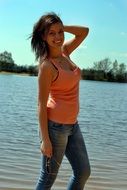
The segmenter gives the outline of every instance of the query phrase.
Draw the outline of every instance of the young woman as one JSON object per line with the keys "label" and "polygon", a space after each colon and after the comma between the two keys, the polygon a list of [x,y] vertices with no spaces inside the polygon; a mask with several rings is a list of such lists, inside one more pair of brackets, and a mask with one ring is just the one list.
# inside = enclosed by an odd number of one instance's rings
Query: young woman
{"label": "young woman", "polygon": [[[81,71],[77,65],[70,60],[70,55],[80,44],[86,37],[89,31],[88,27],[76,26],[65,26],[59,17],[54,13],[49,13],[42,16],[34,26],[33,31],[31,38],[31,45],[34,52],[35,52],[36,58],[39,62],[38,85],[38,110],[40,131],[41,143],[40,147],[42,154],[42,166],[40,176],[35,190],[50,190],[55,180],[61,163],[64,155],[66,156],[72,166],[73,172],[72,178],[70,180],[68,186],[68,190],[83,190],[85,184],[90,174],[90,168],[89,161],[83,137],[81,133],[77,119],[77,117],[79,110],[79,83],[81,76]],[[68,41],[64,42],[64,32],[68,32],[74,35],[74,38]]]}

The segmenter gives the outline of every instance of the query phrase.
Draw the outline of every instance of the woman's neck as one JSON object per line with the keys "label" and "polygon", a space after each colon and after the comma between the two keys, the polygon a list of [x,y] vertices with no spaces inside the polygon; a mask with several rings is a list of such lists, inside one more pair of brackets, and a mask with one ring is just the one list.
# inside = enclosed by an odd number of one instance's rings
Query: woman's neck
{"label": "woman's neck", "polygon": [[62,52],[61,49],[58,51],[50,51],[49,56],[51,58],[58,58],[62,56]]}

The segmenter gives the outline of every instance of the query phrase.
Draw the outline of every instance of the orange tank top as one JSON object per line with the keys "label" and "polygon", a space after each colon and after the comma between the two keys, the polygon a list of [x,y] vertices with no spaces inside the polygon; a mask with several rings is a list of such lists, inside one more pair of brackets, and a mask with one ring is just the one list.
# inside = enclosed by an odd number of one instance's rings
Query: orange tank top
{"label": "orange tank top", "polygon": [[50,90],[50,93],[49,98],[47,104],[47,111],[48,119],[53,121],[56,122],[64,124],[74,124],[77,120],[77,118],[79,110],[79,82],[81,78],[81,70],[77,67],[72,71],[67,71],[63,69],[57,64],[53,61],[52,60],[53,65],[58,69],[58,76],[56,80],[52,82]]}

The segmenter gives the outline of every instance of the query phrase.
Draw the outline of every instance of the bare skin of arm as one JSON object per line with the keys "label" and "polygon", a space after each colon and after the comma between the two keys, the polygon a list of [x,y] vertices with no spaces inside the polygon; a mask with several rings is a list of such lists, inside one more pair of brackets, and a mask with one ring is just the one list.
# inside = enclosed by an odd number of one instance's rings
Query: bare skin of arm
{"label": "bare skin of arm", "polygon": [[63,50],[66,54],[67,55],[69,56],[81,43],[87,36],[89,32],[89,28],[81,26],[68,26],[64,25],[64,32],[67,32],[75,35],[73,39],[72,37],[72,39],[65,42],[63,46]]}
{"label": "bare skin of arm", "polygon": [[42,63],[39,69],[38,80],[38,113],[40,129],[42,142],[41,145],[41,152],[48,157],[51,157],[52,155],[52,145],[49,136],[48,129],[48,125],[47,120],[48,122],[47,115],[47,102],[49,94],[51,83],[53,79],[53,74],[51,64],[47,61],[46,61]]}

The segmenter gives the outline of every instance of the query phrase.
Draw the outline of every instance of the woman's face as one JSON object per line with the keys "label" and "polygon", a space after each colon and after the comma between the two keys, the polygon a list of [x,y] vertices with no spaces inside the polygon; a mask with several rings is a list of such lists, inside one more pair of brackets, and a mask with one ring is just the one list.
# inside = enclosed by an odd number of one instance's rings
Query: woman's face
{"label": "woman's face", "polygon": [[45,40],[47,43],[50,49],[51,48],[58,48],[62,46],[64,41],[64,34],[63,25],[60,23],[54,23],[56,24],[52,24],[47,34],[46,35]]}

